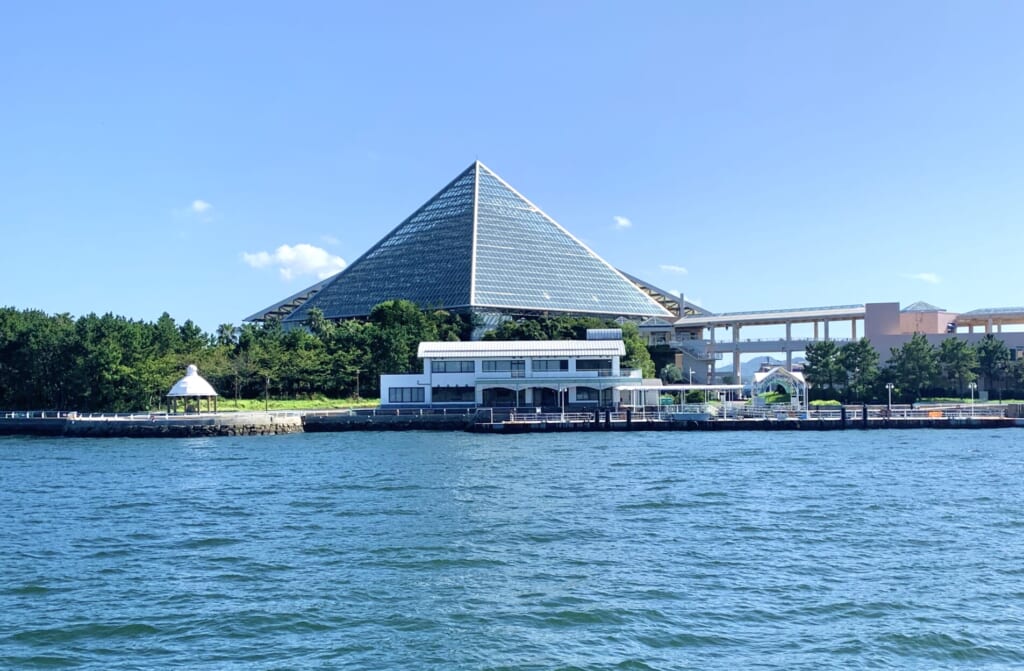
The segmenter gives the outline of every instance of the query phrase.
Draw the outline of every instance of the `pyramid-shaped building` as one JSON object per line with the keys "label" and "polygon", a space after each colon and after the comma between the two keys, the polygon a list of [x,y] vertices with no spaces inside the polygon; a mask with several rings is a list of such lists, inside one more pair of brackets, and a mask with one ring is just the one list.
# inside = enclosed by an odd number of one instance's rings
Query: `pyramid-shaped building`
{"label": "pyramid-shaped building", "polygon": [[274,317],[287,324],[307,321],[309,311],[317,307],[329,319],[359,318],[369,315],[373,307],[388,299],[407,299],[424,308],[472,312],[482,315],[570,314],[615,317],[644,318],[673,316],[646,290],[615,269],[480,162],[475,162],[357,260],[335,276],[310,287],[246,319],[255,322]]}

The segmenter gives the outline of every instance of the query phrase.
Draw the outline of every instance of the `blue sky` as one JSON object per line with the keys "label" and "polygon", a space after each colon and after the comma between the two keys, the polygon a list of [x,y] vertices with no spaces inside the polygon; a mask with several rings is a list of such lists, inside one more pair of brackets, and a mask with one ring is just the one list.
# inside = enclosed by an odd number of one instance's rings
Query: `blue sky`
{"label": "blue sky", "polygon": [[1024,304],[1020,225],[1024,191],[1024,4],[1007,2],[491,3],[177,2],[7,3],[0,7],[0,220],[4,242],[0,278],[0,305],[82,315],[94,311],[153,321],[164,311],[212,331],[293,293],[360,255],[475,159],[481,160],[612,264],[718,311],[923,300],[953,311]]}

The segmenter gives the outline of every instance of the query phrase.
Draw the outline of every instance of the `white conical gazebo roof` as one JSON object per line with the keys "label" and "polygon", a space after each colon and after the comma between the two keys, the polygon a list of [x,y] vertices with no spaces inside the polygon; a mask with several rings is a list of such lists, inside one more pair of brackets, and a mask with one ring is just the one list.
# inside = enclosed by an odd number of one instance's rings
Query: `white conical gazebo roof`
{"label": "white conical gazebo roof", "polygon": [[211,386],[208,381],[198,374],[198,368],[193,364],[187,367],[185,376],[175,383],[167,395],[169,397],[214,397],[218,396],[217,392]]}

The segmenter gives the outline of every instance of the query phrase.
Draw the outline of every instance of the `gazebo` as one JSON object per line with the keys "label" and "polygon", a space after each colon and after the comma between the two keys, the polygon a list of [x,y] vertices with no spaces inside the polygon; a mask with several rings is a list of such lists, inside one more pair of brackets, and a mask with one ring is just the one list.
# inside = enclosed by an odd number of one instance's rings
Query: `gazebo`
{"label": "gazebo", "polygon": [[808,410],[807,384],[802,373],[790,371],[780,366],[767,371],[755,372],[753,387],[753,392],[755,396],[772,390],[781,386],[790,396],[792,406],[799,410]]}
{"label": "gazebo", "polygon": [[[175,383],[167,394],[168,412],[177,412],[177,404],[179,399],[184,399],[185,405],[185,412],[200,411],[202,399],[206,399],[207,412],[210,410],[210,399],[213,399],[213,411],[216,412],[218,395],[207,380],[200,376],[196,365],[192,364],[186,368],[186,375]],[[195,401],[195,406],[191,405],[190,399]]]}

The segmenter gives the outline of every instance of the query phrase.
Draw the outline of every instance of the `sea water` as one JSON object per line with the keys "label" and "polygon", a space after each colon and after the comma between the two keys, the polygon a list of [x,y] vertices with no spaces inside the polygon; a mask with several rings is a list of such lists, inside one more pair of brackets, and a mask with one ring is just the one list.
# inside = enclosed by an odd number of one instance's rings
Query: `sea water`
{"label": "sea water", "polygon": [[133,440],[1,438],[0,448],[0,669],[633,669],[1024,668],[1024,433],[1008,429],[739,433],[607,433],[503,436],[429,432],[312,434],[271,437]]}

